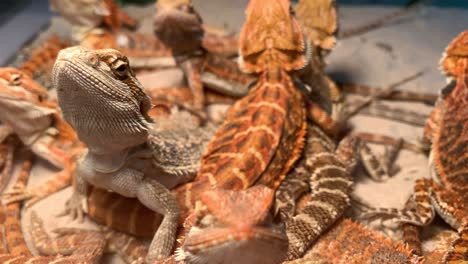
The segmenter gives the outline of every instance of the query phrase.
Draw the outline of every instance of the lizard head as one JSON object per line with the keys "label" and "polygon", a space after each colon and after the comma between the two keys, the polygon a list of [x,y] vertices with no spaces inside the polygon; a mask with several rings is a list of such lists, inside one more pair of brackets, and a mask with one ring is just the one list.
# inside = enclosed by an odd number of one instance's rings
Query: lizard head
{"label": "lizard head", "polygon": [[274,191],[262,185],[257,185],[246,190],[238,191],[215,189],[204,193],[201,197],[202,206],[198,206],[195,210],[194,224],[190,230],[184,243],[178,251],[178,258],[184,259],[189,263],[279,263],[285,259],[287,247],[287,238],[282,225],[274,223],[270,214],[270,209],[273,202]]}
{"label": "lizard head", "polygon": [[248,5],[246,11],[246,21],[243,26],[240,36],[240,65],[243,70],[250,73],[259,73],[263,71],[269,61],[274,61],[286,71],[298,70],[304,67],[308,62],[308,53],[310,49],[300,25],[296,19],[289,0],[251,0]]}
{"label": "lizard head", "polygon": [[46,90],[29,76],[16,68],[0,68],[0,121],[13,129],[14,132],[19,135],[25,144],[31,143],[44,131],[50,126],[53,120],[53,116],[56,112],[54,108],[49,107],[47,103],[48,95]]}
{"label": "lizard head", "polygon": [[450,94],[448,98],[459,102],[456,104],[464,103],[464,105],[468,104],[468,31],[465,31],[460,34],[448,45],[440,62],[441,68],[445,73],[453,79],[451,84],[447,86],[448,87],[441,92],[446,95]]}
{"label": "lizard head", "polygon": [[9,98],[16,100],[20,100],[29,101],[38,104],[42,102],[48,98],[48,94],[46,90],[36,82],[29,76],[25,74],[21,71],[15,68],[8,67],[6,68],[0,68],[0,98],[4,99]]}
{"label": "lizard head", "polygon": [[53,83],[57,90],[58,102],[62,110],[64,118],[75,130],[79,138],[90,147],[107,151],[120,150],[145,142],[148,136],[148,130],[152,119],[147,115],[152,106],[150,99],[144,91],[142,86],[135,77],[128,60],[121,52],[112,49],[92,50],[83,47],[77,46],[64,49],[59,53],[53,69]]}
{"label": "lizard head", "polygon": [[162,41],[176,53],[181,53],[188,52],[199,49],[204,32],[202,26],[202,20],[200,16],[193,6],[190,0],[158,0],[156,4],[156,13],[154,19],[154,30],[159,39]]}

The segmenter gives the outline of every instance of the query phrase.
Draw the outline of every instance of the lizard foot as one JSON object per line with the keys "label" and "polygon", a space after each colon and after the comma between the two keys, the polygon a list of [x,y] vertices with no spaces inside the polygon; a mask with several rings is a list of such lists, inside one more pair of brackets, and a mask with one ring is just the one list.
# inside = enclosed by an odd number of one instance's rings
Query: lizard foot
{"label": "lizard foot", "polygon": [[4,193],[4,197],[3,201],[6,205],[7,204],[18,202],[25,202],[24,206],[27,208],[31,207],[33,205],[47,196],[49,194],[37,191],[33,188],[27,188],[24,186],[14,186],[12,190]]}
{"label": "lizard foot", "polygon": [[65,205],[65,209],[56,216],[60,217],[68,215],[70,215],[71,216],[73,220],[78,219],[79,222],[82,223],[84,219],[84,213],[86,206],[86,197],[78,192],[74,192],[71,198],[67,201]]}
{"label": "lizard foot", "polygon": [[159,228],[154,237],[149,249],[148,254],[146,258],[146,262],[150,263],[154,263],[156,261],[160,261],[165,259],[169,256],[172,251],[173,247],[173,238],[175,237],[177,229],[177,223],[179,218],[177,214],[172,216],[170,215],[166,215],[163,220]]}

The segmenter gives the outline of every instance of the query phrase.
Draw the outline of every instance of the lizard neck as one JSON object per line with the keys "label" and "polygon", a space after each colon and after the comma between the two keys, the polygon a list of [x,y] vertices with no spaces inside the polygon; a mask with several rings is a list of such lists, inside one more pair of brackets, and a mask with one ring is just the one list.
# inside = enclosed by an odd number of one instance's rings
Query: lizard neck
{"label": "lizard neck", "polygon": [[111,151],[103,149],[99,149],[95,147],[89,148],[86,154],[85,158],[87,162],[91,162],[96,171],[103,173],[111,173],[116,171],[123,167],[127,162],[129,160],[133,158],[150,158],[152,155],[152,151],[150,147],[146,144],[141,144],[136,146],[115,151],[116,150]]}

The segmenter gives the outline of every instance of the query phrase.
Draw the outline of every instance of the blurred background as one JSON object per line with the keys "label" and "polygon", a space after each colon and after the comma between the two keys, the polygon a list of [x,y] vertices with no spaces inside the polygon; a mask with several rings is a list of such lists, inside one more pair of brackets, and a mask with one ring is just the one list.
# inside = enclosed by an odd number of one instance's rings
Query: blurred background
{"label": "blurred background", "polygon": [[[426,49],[440,54],[448,39],[452,38],[455,33],[468,28],[468,0],[419,0],[427,3],[421,8],[386,26],[385,30],[376,32],[383,35],[390,33],[397,34],[407,40],[409,36],[414,39],[425,39],[427,35],[433,35],[434,41],[424,41],[422,50],[419,46],[419,52],[426,51],[425,46],[431,46]],[[7,64],[8,60],[14,55],[16,51],[35,37],[37,32],[46,29],[53,14],[49,9],[48,0],[0,0],[0,66]],[[417,0],[338,0],[340,15],[340,25],[341,29],[355,26],[388,13],[417,1]],[[237,32],[242,23],[244,8],[248,0],[192,0],[207,23],[225,27]],[[148,4],[151,11],[153,0],[117,0],[121,5]],[[372,34],[363,37],[373,37]],[[410,52],[413,47],[408,47]]]}

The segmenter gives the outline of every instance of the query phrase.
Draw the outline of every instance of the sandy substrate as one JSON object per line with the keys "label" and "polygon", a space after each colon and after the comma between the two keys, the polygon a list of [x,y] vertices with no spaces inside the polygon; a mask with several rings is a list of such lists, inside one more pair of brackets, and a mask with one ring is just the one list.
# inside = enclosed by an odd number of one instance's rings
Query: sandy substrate
{"label": "sandy substrate", "polygon": [[[445,77],[438,72],[438,63],[443,49],[453,37],[468,27],[468,10],[423,8],[383,28],[361,36],[340,41],[338,46],[328,58],[328,71],[334,79],[356,83],[384,86],[401,79],[418,71],[425,70],[424,76],[399,88],[423,92],[435,92],[445,84]],[[430,177],[426,156],[403,150],[395,163],[401,168],[399,173],[385,183],[375,183],[366,178],[362,172],[357,172],[356,194],[374,206],[395,207],[401,208],[411,192],[415,178]],[[243,11],[247,0],[232,1],[200,0],[194,2],[207,23],[238,31],[243,19]],[[91,228],[95,225],[89,221],[81,225],[67,217],[57,218],[56,214],[61,211],[66,200],[70,197],[72,189],[68,188],[36,204],[29,210],[23,210],[23,229],[28,231],[30,210],[38,212],[49,231],[56,227],[77,226]],[[356,116],[351,121],[357,131],[377,132],[395,137],[402,137],[415,143],[422,135],[422,128],[365,116]],[[341,28],[348,28],[390,12],[394,8],[360,7],[340,8]],[[159,74],[142,78],[143,83],[147,86],[167,86],[181,83],[181,74],[176,71],[169,73]],[[35,164],[29,184],[32,186],[43,182],[55,169],[40,160]],[[69,25],[60,19],[54,19],[49,31],[67,35]],[[431,107],[420,104],[403,104],[406,108],[426,113],[430,111]],[[150,16],[153,10],[129,7],[129,10],[138,17]],[[116,257],[108,256],[103,263],[124,263]],[[143,23],[143,31],[149,31],[151,23],[146,19]],[[373,146],[377,152],[382,152],[382,146]],[[434,232],[428,232],[426,237],[430,238]],[[448,229],[444,224],[440,224],[442,229]],[[29,232],[25,233],[29,243]]]}

